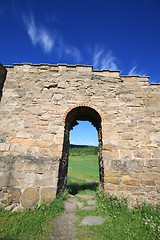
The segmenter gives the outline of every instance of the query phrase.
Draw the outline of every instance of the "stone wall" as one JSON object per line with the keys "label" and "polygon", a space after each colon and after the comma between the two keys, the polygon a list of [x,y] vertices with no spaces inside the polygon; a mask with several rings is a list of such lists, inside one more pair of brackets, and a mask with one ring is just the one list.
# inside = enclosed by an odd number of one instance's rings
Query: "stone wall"
{"label": "stone wall", "polygon": [[103,160],[104,176],[104,188],[106,192],[113,192],[120,195],[130,196],[132,200],[143,198],[153,203],[160,200],[160,85],[149,85],[148,81],[148,77],[138,76],[120,76],[118,71],[94,71],[91,66],[84,66],[50,65],[16,64],[6,68],[8,72],[3,91],[3,95],[0,105],[0,181],[0,198],[2,203],[11,202],[15,202],[25,207],[30,207],[43,202],[48,202],[55,198],[59,174],[59,165],[62,159],[65,125],[67,116],[75,108],[79,106],[89,107],[97,112],[101,119],[102,141],[101,152]]}

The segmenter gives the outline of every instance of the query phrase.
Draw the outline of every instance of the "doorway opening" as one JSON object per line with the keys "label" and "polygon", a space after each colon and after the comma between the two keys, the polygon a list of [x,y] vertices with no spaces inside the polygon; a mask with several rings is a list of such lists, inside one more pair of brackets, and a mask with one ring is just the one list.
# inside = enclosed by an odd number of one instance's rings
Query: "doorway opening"
{"label": "doorway opening", "polygon": [[99,176],[98,153],[98,136],[97,131],[93,125],[88,121],[77,121],[78,125],[73,128],[73,130],[70,130],[70,143],[69,152],[68,165],[67,184],[67,188],[72,195],[76,194],[80,191],[87,190],[95,190],[99,184]]}
{"label": "doorway opening", "polygon": [[[69,159],[71,155],[77,154],[78,150],[79,149],[74,150],[74,146],[70,145],[70,140],[69,138],[70,132],[75,126],[79,124],[79,121],[88,121],[94,126],[97,131],[98,139],[98,148],[94,147],[91,148],[95,152],[97,148],[98,161],[97,159],[99,171],[99,181],[95,182],[94,181],[93,187],[97,187],[94,185],[99,184],[101,185],[99,186],[103,187],[104,181],[104,170],[103,166],[102,149],[102,135],[101,122],[101,118],[98,112],[92,108],[84,106],[80,106],[71,110],[67,115],[65,121],[64,137],[63,148],[62,157],[60,161],[59,168],[58,184],[57,189],[57,195],[60,191],[64,191],[67,186],[67,181],[68,179],[68,184],[69,186],[74,188],[70,190],[72,191],[73,189],[73,194],[77,192],[78,190],[78,185],[74,184],[74,186],[71,186],[71,181],[70,168],[69,171],[69,178],[67,178],[68,172],[68,167],[74,157],[72,156],[72,159],[69,164]],[[85,145],[80,149],[83,153],[86,151],[91,151],[91,150],[91,149],[85,149]],[[89,184],[81,184],[82,188],[87,188]],[[91,182],[90,188],[92,187],[92,183]],[[72,181],[74,180],[72,175]],[[82,157],[78,156],[80,160],[80,158]],[[70,155],[69,157],[69,153],[70,151]],[[90,134],[89,131],[88,134]],[[82,164],[83,160],[81,163]]]}

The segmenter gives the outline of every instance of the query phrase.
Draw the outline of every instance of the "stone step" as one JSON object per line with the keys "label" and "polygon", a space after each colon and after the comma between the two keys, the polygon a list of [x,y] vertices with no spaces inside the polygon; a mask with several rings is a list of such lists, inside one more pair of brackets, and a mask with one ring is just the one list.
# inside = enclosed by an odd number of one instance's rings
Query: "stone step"
{"label": "stone step", "polygon": [[85,218],[81,221],[80,226],[86,225],[90,226],[97,225],[101,225],[105,222],[106,218],[95,216],[85,216],[87,217],[83,217]]}

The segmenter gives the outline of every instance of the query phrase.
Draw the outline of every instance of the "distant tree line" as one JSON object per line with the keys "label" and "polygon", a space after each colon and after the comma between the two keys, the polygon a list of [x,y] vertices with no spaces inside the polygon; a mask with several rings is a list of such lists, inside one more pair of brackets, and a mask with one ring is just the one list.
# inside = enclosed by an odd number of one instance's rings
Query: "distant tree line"
{"label": "distant tree line", "polygon": [[99,148],[96,146],[92,146],[80,145],[76,145],[70,144],[69,153],[70,156],[74,156],[89,155],[97,155],[98,153]]}

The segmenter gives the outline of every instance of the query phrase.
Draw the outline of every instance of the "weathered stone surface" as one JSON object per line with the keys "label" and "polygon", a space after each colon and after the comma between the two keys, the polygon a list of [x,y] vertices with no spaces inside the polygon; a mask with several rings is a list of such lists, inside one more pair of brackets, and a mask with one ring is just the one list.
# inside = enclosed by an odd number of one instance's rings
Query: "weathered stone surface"
{"label": "weathered stone surface", "polygon": [[46,203],[48,203],[54,200],[56,196],[56,189],[53,187],[43,187],[41,190],[41,202]]}
{"label": "weathered stone surface", "polygon": [[7,174],[0,176],[0,186],[6,186],[8,182],[8,178]]}
{"label": "weathered stone surface", "polygon": [[21,199],[21,203],[23,207],[28,208],[33,208],[37,203],[38,205],[39,197],[39,188],[28,187],[23,193]]}
{"label": "weathered stone surface", "polygon": [[141,184],[147,186],[156,186],[155,181],[151,180],[141,180]]}
{"label": "weathered stone surface", "polygon": [[13,203],[16,204],[14,203],[19,203],[20,201],[21,194],[21,190],[17,188],[11,188],[8,192],[8,203],[11,203],[9,204]]}
{"label": "weathered stone surface", "polygon": [[76,211],[77,208],[77,204],[66,201],[64,203],[64,210],[67,211],[72,211],[70,212],[74,211],[72,212]]}
{"label": "weathered stone surface", "polygon": [[[154,199],[158,201],[160,197],[159,187],[160,183],[160,113],[160,85],[153,86],[148,84],[148,78],[143,76],[120,76],[118,71],[94,71],[92,67],[82,66],[67,66],[21,64],[11,67],[6,67],[8,71],[3,90],[3,96],[0,103],[0,181],[2,202],[13,201],[9,189],[18,189],[23,193],[22,198],[17,194],[15,198],[17,202],[23,200],[24,205],[32,205],[39,203],[43,200],[48,202],[55,197],[60,166],[60,160],[65,153],[63,148],[64,138],[64,132],[67,128],[67,118],[68,124],[73,124],[74,120],[89,120],[97,128],[100,144],[99,162],[101,183],[104,187],[105,191],[139,197],[141,194],[147,195],[149,199]],[[33,189],[35,197],[35,203],[26,189]],[[40,197],[35,193],[39,189]],[[29,203],[25,202],[28,197]],[[51,189],[54,188],[54,195]]]}
{"label": "weathered stone surface", "polygon": [[[53,234],[52,239],[59,240],[65,239],[70,240],[75,239],[76,233],[76,231],[75,226],[78,219],[76,215],[73,213],[71,213],[65,212],[58,217],[53,220],[53,224],[54,228],[53,229]],[[63,232],[62,230],[63,228]]]}
{"label": "weathered stone surface", "polygon": [[54,143],[52,142],[42,141],[38,141],[37,144],[38,147],[43,148],[48,148],[52,146],[53,146]]}
{"label": "weathered stone surface", "polygon": [[14,212],[20,212],[24,211],[24,208],[23,207],[18,205],[19,206],[17,206],[11,211]]}
{"label": "weathered stone surface", "polygon": [[94,199],[94,196],[92,195],[85,195],[77,194],[76,196],[81,199],[84,200],[90,200]]}
{"label": "weathered stone surface", "polygon": [[27,139],[23,138],[10,138],[9,142],[12,143],[19,143],[30,147],[33,146],[34,142],[34,140]]}
{"label": "weathered stone surface", "polygon": [[106,219],[102,217],[92,216],[85,216],[87,217],[83,217],[85,218],[81,221],[80,226],[85,225],[91,226],[96,225],[102,225],[105,221]]}
{"label": "weathered stone surface", "polygon": [[12,204],[6,207],[5,208],[6,211],[12,211],[16,206],[16,204]]}
{"label": "weathered stone surface", "polygon": [[97,201],[95,200],[88,200],[87,203],[89,205],[96,205]]}
{"label": "weathered stone surface", "polygon": [[122,182],[127,185],[139,186],[140,184],[139,180],[138,179],[134,179],[129,176],[126,176],[122,177]]}

